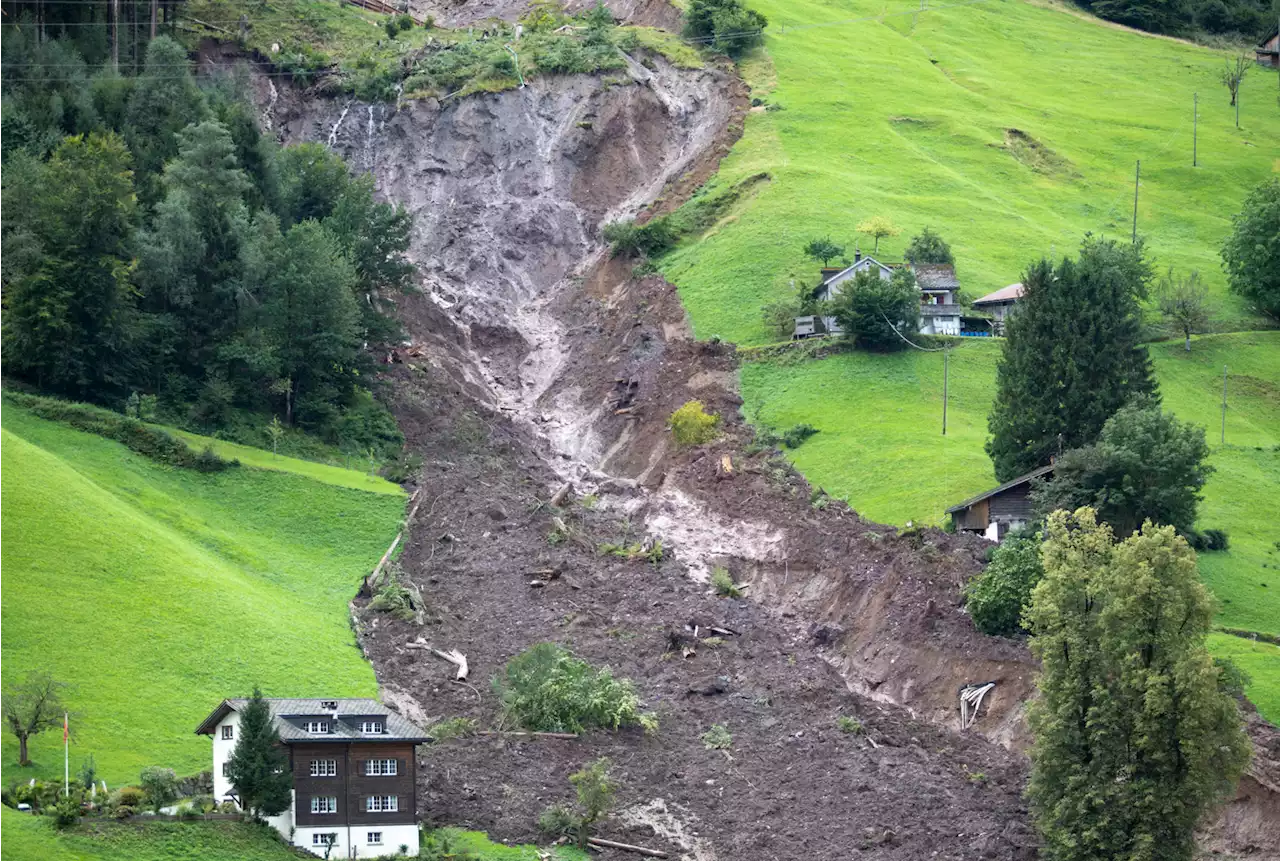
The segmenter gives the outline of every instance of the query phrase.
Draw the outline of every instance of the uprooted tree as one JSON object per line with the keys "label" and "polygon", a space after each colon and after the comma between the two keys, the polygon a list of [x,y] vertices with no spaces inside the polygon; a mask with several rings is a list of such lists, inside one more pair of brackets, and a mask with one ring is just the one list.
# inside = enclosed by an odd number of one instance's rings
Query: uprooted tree
{"label": "uprooted tree", "polygon": [[1218,801],[1227,796],[1248,760],[1249,748],[1229,676],[1209,656],[1204,645],[1214,609],[1212,599],[1198,577],[1195,554],[1173,528],[1146,524],[1139,532],[1116,544],[1110,527],[1098,523],[1091,508],[1056,512],[1048,518],[1043,556],[1045,576],[1035,589],[1026,619],[1032,631],[1031,650],[1042,663],[1037,680],[1040,695],[1028,707],[1033,734],[1032,771],[1027,792],[1034,820],[1043,840],[1042,857],[1055,861],[1091,861],[1102,858],[1154,861],[1186,861],[1193,856],[1195,830]]}

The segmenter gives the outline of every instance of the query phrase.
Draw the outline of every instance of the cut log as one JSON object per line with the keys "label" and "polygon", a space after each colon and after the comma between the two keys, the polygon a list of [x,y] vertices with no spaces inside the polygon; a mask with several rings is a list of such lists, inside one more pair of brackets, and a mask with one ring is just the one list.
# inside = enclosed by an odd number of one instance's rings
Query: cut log
{"label": "cut log", "polygon": [[552,507],[561,507],[566,498],[572,490],[572,483],[565,482],[552,496],[549,503]]}
{"label": "cut log", "polygon": [[590,837],[587,841],[588,845],[600,848],[611,848],[635,853],[651,857],[660,858],[664,858],[668,857],[668,853],[662,851],[640,846],[618,842],[601,838]]}
{"label": "cut log", "polygon": [[436,649],[431,649],[432,653],[442,659],[454,664],[457,668],[457,673],[456,678],[459,682],[465,680],[469,674],[469,669],[466,656],[455,649],[447,652]]}
{"label": "cut log", "polygon": [[367,581],[371,589],[377,588],[380,584],[379,580],[381,572],[402,539],[403,532],[397,534],[394,540],[377,565]]}
{"label": "cut log", "polygon": [[510,731],[491,730],[487,731],[481,731],[477,734],[487,736],[505,736],[562,739],[578,739],[579,735],[575,733],[556,732],[526,731]]}

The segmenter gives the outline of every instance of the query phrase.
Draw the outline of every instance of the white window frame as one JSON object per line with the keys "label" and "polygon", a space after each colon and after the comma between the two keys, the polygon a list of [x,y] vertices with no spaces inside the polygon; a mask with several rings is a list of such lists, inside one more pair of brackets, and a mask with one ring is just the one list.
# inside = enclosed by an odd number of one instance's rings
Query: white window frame
{"label": "white window frame", "polygon": [[226,724],[221,727],[221,740],[232,740],[234,737],[234,726],[230,724]]}
{"label": "white window frame", "polygon": [[229,760],[223,762],[221,766],[221,773],[224,778],[229,776]]}
{"label": "white window frame", "polygon": [[398,776],[398,761],[395,759],[373,759],[365,761],[365,767],[364,772],[365,776]]}
{"label": "white window frame", "polygon": [[310,803],[310,809],[312,814],[317,815],[337,814],[337,798],[334,796],[312,796]]}
{"label": "white window frame", "polygon": [[362,721],[360,725],[360,732],[367,734],[385,734],[386,730],[386,726],[384,721]]}
{"label": "white window frame", "polygon": [[337,841],[337,834],[333,832],[326,833],[312,833],[312,846],[325,846],[336,845]]}
{"label": "white window frame", "polygon": [[313,759],[310,763],[310,777],[316,778],[325,777],[336,777],[336,759]]}
{"label": "white window frame", "polygon": [[304,722],[304,728],[306,732],[314,734],[329,734],[331,731],[331,725],[329,721],[319,720],[308,720]]}
{"label": "white window frame", "polygon": [[387,795],[385,796],[370,796],[366,797],[366,812],[370,813],[385,812],[398,812],[398,795]]}
{"label": "white window frame", "polygon": [[367,845],[383,845],[383,838],[382,840],[383,832],[381,831],[369,831],[367,834]]}

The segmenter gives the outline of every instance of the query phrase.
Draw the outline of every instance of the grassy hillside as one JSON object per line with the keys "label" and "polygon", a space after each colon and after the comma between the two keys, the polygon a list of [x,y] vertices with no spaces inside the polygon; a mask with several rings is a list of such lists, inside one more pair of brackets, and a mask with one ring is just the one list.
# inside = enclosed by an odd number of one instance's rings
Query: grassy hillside
{"label": "grassy hillside", "polygon": [[[42,420],[8,404],[3,412],[3,646],[6,680],[38,667],[75,686],[66,698],[72,710],[73,759],[94,753],[101,774],[112,785],[134,780],[142,766],[160,763],[188,773],[208,766],[208,740],[192,735],[193,728],[223,696],[241,695],[259,683],[268,694],[366,696],[377,692],[373,673],[354,647],[345,606],[360,577],[372,567],[394,534],[404,509],[402,495],[359,491],[287,472],[242,468],[211,475],[167,468],[134,454],[119,444]],[[34,775],[61,775],[61,739],[52,731],[33,741]],[[3,748],[5,778],[16,776],[16,743],[6,735]]]}
{"label": "grassy hillside", "polygon": [[[743,367],[741,379],[747,417],[781,427],[808,422],[821,431],[790,455],[810,481],[849,501],[860,512],[877,521],[942,523],[945,508],[996,483],[983,447],[1000,343],[971,341],[952,351],[947,436],[941,436],[942,355],[912,351],[886,355],[848,353],[810,363],[752,363]],[[1220,625],[1280,635],[1280,551],[1274,502],[1280,493],[1280,332],[1221,335],[1196,339],[1188,356],[1176,342],[1151,347],[1165,405],[1182,418],[1207,426],[1215,471],[1207,484],[1200,517],[1202,526],[1226,528],[1232,541],[1229,552],[1202,554],[1200,571],[1221,602]],[[1272,679],[1273,696],[1280,696],[1280,664],[1258,656],[1254,676]],[[1222,366],[1228,366],[1227,445],[1219,445]],[[1268,714],[1280,720],[1280,709]]]}
{"label": "grassy hillside", "polygon": [[2,807],[3,845],[5,861],[44,861],[55,858],[61,861],[156,861],[174,859],[193,861],[288,861],[299,857],[287,848],[272,830],[233,822],[183,822],[118,825],[113,823],[67,832],[55,831],[50,817],[36,817]]}
{"label": "grassy hillside", "polygon": [[[1249,329],[1249,316],[1238,299],[1227,294],[1217,250],[1247,190],[1280,170],[1280,112],[1276,105],[1276,72],[1254,68],[1243,83],[1240,131],[1218,77],[1225,55],[1164,38],[1144,36],[1020,0],[997,0],[917,13],[914,0],[752,0],[769,19],[765,51],[744,67],[756,94],[782,110],[756,110],[712,185],[721,189],[763,170],[773,179],[705,236],[688,241],[661,261],[662,271],[679,287],[699,338],[717,336],[746,345],[768,341],[759,315],[762,305],[788,294],[790,281],[815,280],[817,266],[800,253],[805,240],[828,233],[853,251],[856,224],[873,215],[889,216],[904,233],[881,243],[881,256],[898,259],[910,235],[928,224],[952,242],[963,287],[975,297],[1015,281],[1033,257],[1073,252],[1085,231],[1129,236],[1135,160],[1143,160],[1139,224],[1159,265],[1199,270],[1215,296],[1224,325]],[[1200,93],[1199,168],[1191,167],[1192,97]]]}

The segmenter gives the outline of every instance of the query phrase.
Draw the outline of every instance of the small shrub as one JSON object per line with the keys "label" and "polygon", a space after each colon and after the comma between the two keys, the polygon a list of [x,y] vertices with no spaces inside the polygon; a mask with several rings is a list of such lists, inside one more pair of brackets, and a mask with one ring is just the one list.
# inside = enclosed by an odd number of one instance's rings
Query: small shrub
{"label": "small shrub", "polygon": [[740,598],[744,595],[741,587],[735,583],[728,570],[722,567],[714,567],[711,574],[711,582],[716,594],[723,597]]}
{"label": "small shrub", "polygon": [[802,444],[810,437],[820,432],[811,425],[802,423],[793,426],[784,432],[782,436],[782,442],[787,447],[793,449],[798,447]]}
{"label": "small shrub", "polygon": [[202,816],[202,811],[192,803],[188,802],[181,805],[177,808],[177,815],[184,820],[193,820],[198,819]]}
{"label": "small shrub", "polygon": [[224,814],[234,814],[238,812],[238,808],[234,802],[228,800],[222,802],[218,805],[217,812]]}
{"label": "small shrub", "polygon": [[538,818],[538,830],[550,838],[570,837],[574,836],[578,827],[578,818],[566,804],[555,804],[545,809]]}
{"label": "small shrub", "polygon": [[428,735],[436,742],[441,742],[453,739],[473,736],[478,730],[478,724],[475,719],[460,717],[440,721],[428,730]]}
{"label": "small shrub", "polygon": [[964,587],[966,606],[976,626],[984,633],[997,636],[1011,636],[1019,632],[1024,605],[1029,603],[1031,592],[1043,576],[1043,568],[1040,555],[1040,534],[1011,534],[992,554],[990,563]]}
{"label": "small shrub", "polygon": [[647,726],[639,710],[639,701],[631,681],[624,679],[616,679],[608,668],[597,670],[554,643],[541,643],[513,658],[493,684],[502,706],[504,719],[531,731],[584,732],[591,728],[617,729],[629,725]]}
{"label": "small shrub", "polygon": [[116,791],[113,803],[116,806],[140,807],[143,803],[145,799],[145,793],[141,788],[133,786],[125,786]]}
{"label": "small shrub", "polygon": [[137,814],[138,808],[128,805],[120,805],[113,810],[112,815],[115,819],[120,820],[128,819]]}
{"label": "small shrub", "polygon": [[396,17],[396,23],[399,31],[406,32],[412,29],[413,25],[413,20],[411,16],[405,12]]}
{"label": "small shrub", "polygon": [[700,400],[690,400],[671,414],[669,425],[678,445],[696,445],[706,443],[715,439],[720,420],[717,414],[708,414]]}
{"label": "small shrub", "polygon": [[727,750],[732,747],[733,737],[724,724],[715,724],[700,736],[705,747],[709,750]]}
{"label": "small shrub", "polygon": [[402,621],[414,621],[418,609],[411,591],[400,583],[394,571],[392,571],[376,594],[369,602],[369,608],[376,611],[385,612]]}
{"label": "small shrub", "polygon": [[397,20],[393,16],[384,21],[384,29],[388,37],[392,39],[396,38],[400,30]]}
{"label": "small shrub", "polygon": [[158,812],[166,804],[174,799],[177,794],[177,778],[173,769],[157,766],[149,766],[142,769],[140,776],[140,782],[146,801],[154,812]]}
{"label": "small shrub", "polygon": [[1202,531],[1192,530],[1184,536],[1191,547],[1198,552],[1205,552],[1226,551],[1229,546],[1229,537],[1226,531],[1218,529],[1207,529]]}
{"label": "small shrub", "polygon": [[80,801],[75,796],[67,796],[60,799],[55,806],[53,815],[55,826],[60,829],[69,828],[78,823],[82,810]]}
{"label": "small shrub", "polygon": [[402,483],[416,478],[423,465],[423,456],[405,449],[395,459],[384,466],[381,472],[382,476],[389,481],[396,483]]}
{"label": "small shrub", "polygon": [[720,648],[725,642],[723,638],[718,636],[712,636],[701,641],[703,645],[707,646],[709,648]]}
{"label": "small shrub", "polygon": [[861,733],[863,729],[861,722],[854,717],[841,715],[836,719],[836,726],[841,733],[856,735]]}

